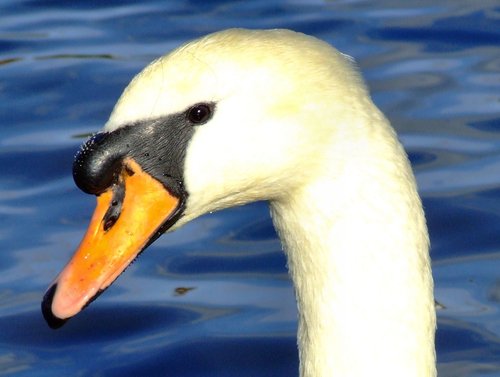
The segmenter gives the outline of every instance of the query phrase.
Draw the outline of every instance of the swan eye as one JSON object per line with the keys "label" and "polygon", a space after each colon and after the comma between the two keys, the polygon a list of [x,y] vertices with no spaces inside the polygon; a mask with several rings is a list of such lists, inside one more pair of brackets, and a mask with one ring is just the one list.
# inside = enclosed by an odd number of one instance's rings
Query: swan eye
{"label": "swan eye", "polygon": [[202,124],[206,122],[211,119],[213,112],[213,105],[204,103],[200,103],[202,104],[197,104],[190,108],[187,112],[187,119],[193,124]]}

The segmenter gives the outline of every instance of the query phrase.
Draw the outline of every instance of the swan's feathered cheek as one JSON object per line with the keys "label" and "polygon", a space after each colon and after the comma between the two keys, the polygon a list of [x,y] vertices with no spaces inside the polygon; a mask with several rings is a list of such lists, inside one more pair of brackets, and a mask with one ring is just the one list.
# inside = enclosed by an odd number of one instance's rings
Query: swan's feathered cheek
{"label": "swan's feathered cheek", "polygon": [[88,141],[76,157],[73,172],[76,183],[82,190],[97,196],[97,205],[87,231],[77,251],[45,295],[42,305],[43,314],[49,325],[54,328],[62,326],[66,320],[79,312],[112,283],[142,251],[181,217],[187,195],[183,187],[183,175],[182,170],[184,150],[192,134],[191,130],[182,126],[182,117],[175,119],[170,119],[139,125],[96,136]]}

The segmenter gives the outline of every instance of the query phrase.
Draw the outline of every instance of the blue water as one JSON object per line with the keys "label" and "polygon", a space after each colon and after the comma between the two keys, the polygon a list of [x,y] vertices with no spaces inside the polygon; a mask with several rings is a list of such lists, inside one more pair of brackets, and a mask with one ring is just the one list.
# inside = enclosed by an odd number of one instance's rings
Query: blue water
{"label": "blue water", "polygon": [[500,376],[500,3],[493,1],[422,1],[415,5],[390,0],[360,1],[161,1],[34,1],[3,0],[0,4],[0,376],[297,376],[298,358],[295,342],[296,306],[284,259],[264,202],[205,216],[176,232],[160,238],[103,296],[59,331],[49,330],[38,309],[43,292],[72,254],[85,230],[95,199],[78,191],[71,178],[72,157],[85,136],[101,128],[126,83],[152,59],[195,37],[227,27],[290,28],[323,38],[357,59],[377,103],[395,125],[412,159],[425,207],[431,236],[436,298],[439,303],[437,351],[441,377]]}

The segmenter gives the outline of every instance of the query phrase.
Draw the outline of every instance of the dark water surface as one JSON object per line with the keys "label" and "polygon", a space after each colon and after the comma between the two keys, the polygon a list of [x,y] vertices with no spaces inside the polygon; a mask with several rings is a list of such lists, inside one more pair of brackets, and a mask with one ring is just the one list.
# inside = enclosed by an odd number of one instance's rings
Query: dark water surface
{"label": "dark water surface", "polygon": [[25,1],[3,0],[0,9],[0,376],[297,376],[298,360],[295,342],[296,307],[283,256],[264,202],[208,215],[159,240],[95,303],[57,332],[47,328],[38,309],[45,289],[69,258],[84,233],[95,199],[78,191],[72,181],[71,166],[74,153],[86,136],[103,126],[115,102],[127,82],[151,60],[187,40],[227,27],[290,28],[323,38],[357,59],[377,102],[396,127],[412,159],[424,201],[431,235],[436,298],[440,304],[437,346],[440,376],[500,376],[500,3],[492,1],[424,1],[414,5],[399,1],[182,1],[174,2],[152,1]]}

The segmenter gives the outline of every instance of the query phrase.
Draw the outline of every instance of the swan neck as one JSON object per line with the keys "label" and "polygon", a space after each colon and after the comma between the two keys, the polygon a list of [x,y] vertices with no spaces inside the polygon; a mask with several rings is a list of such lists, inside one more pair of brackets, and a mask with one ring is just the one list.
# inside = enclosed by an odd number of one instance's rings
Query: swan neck
{"label": "swan neck", "polygon": [[428,239],[424,216],[409,163],[399,144],[395,142],[391,161],[378,152],[360,159],[353,158],[335,173],[329,172],[312,179],[288,196],[271,202],[271,214],[287,256],[289,272],[293,281],[298,303],[298,339],[301,377],[382,375],[387,376],[432,376],[436,375],[434,346],[435,316],[432,280],[428,250]]}

